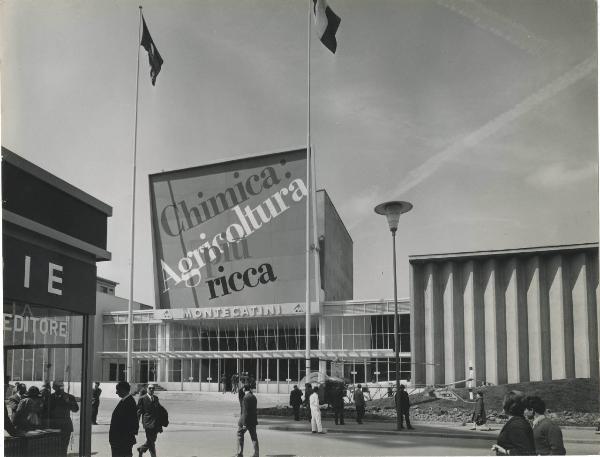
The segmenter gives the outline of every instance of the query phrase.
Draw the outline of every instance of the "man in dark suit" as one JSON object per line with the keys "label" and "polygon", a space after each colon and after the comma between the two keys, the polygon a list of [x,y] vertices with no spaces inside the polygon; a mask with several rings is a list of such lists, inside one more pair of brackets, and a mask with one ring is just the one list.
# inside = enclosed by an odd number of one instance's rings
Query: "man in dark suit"
{"label": "man in dark suit", "polygon": [[302,393],[296,384],[293,389],[290,393],[290,405],[292,406],[294,414],[294,420],[299,422],[299,415],[300,407],[302,403]]}
{"label": "man in dark suit", "polygon": [[66,456],[73,428],[73,424],[70,416],[72,412],[79,412],[79,407],[74,396],[68,393],[64,392],[64,382],[57,380],[52,383],[53,392],[49,398],[49,426],[53,429],[59,429],[61,434],[61,451],[59,455]]}
{"label": "man in dark suit", "polygon": [[333,400],[332,404],[334,411],[335,420],[335,424],[338,425],[338,420],[340,425],[345,425],[344,418],[344,398],[346,395],[345,389],[343,385],[337,385],[333,393]]}
{"label": "man in dark suit", "polygon": [[238,438],[237,453],[237,457],[243,457],[244,437],[246,431],[249,432],[252,442],[254,450],[253,457],[259,457],[259,445],[256,432],[257,420],[257,399],[252,393],[250,385],[247,383],[244,387],[245,395],[243,399],[241,416],[238,422],[238,429],[237,434]]}
{"label": "man in dark suit", "polygon": [[411,425],[409,417],[410,402],[408,393],[405,390],[405,386],[402,384],[400,384],[400,388],[396,395],[396,402],[397,402],[400,415],[400,429],[403,429],[403,418],[406,422],[407,429],[412,430],[413,428]]}
{"label": "man in dark suit", "polygon": [[313,389],[311,384],[306,382],[305,387],[305,392],[304,399],[303,403],[306,408],[306,411],[307,419],[310,423],[311,420],[311,416],[310,405],[309,399],[313,392]]}
{"label": "man in dark suit", "polygon": [[109,435],[109,442],[111,446],[112,453],[112,457],[132,457],[132,447],[136,442],[135,434],[137,435],[139,428],[136,403],[130,393],[130,383],[123,381],[116,384],[116,393],[121,399],[113,411],[110,424]]}
{"label": "man in dark suit", "polygon": [[147,394],[143,396],[138,400],[137,409],[137,417],[142,419],[142,424],[144,428],[147,440],[143,445],[138,448],[139,457],[143,455],[146,450],[149,450],[151,457],[156,457],[156,451],[155,444],[158,433],[162,433],[163,429],[159,419],[159,400],[154,394],[155,387],[153,384],[149,384],[147,390]]}
{"label": "man in dark suit", "polygon": [[99,408],[100,400],[100,396],[102,391],[99,386],[101,384],[98,382],[94,382],[92,392],[92,403],[91,401],[92,409],[92,424],[97,426],[97,417]]}
{"label": "man in dark suit", "polygon": [[27,391],[26,385],[21,383],[15,383],[15,393],[9,396],[7,402],[10,409],[11,420],[14,421],[15,414],[19,404],[22,399],[24,398]]}

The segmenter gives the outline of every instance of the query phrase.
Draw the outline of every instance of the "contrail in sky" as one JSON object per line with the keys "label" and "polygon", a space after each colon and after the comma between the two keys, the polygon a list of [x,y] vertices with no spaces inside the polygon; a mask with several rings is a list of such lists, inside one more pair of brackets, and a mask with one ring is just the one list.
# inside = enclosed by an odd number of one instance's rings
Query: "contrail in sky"
{"label": "contrail in sky", "polygon": [[546,41],[536,36],[522,25],[513,20],[502,15],[483,5],[478,2],[471,0],[438,0],[437,4],[453,11],[460,15],[469,19],[478,27],[504,39],[526,52],[533,55],[539,55],[547,45]]}
{"label": "contrail in sky", "polygon": [[396,196],[403,194],[431,176],[442,164],[471,148],[497,132],[506,125],[520,117],[575,83],[579,81],[594,71],[597,65],[597,56],[591,56],[561,76],[532,94],[509,110],[498,116],[428,159],[423,164],[412,170],[395,191]]}

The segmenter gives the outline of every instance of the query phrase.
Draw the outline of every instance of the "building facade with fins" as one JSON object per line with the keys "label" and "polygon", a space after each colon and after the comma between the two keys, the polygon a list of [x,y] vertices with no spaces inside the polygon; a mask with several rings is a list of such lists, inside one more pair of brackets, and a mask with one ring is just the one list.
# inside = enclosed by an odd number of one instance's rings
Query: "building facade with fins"
{"label": "building facade with fins", "polygon": [[465,384],[471,366],[477,385],[543,381],[571,378],[598,378],[599,375],[598,243],[580,244],[508,250],[431,255],[415,255],[409,257],[411,277],[411,332],[414,363],[412,378],[416,384]]}

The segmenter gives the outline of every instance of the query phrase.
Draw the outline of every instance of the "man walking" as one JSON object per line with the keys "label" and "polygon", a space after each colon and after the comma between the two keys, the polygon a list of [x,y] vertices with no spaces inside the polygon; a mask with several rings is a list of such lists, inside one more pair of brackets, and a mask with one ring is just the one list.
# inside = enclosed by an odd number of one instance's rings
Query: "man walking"
{"label": "man walking", "polygon": [[100,396],[102,391],[99,387],[100,383],[98,382],[94,382],[92,392],[92,424],[97,426],[97,418],[100,401]]}
{"label": "man walking", "polygon": [[227,377],[225,373],[224,373],[221,375],[220,382],[223,395],[227,391],[226,387],[227,381]]}
{"label": "man walking", "polygon": [[318,390],[318,386],[316,386],[312,389],[312,393],[309,398],[311,414],[311,425],[312,433],[323,433],[321,418],[320,404]]}
{"label": "man walking", "polygon": [[294,384],[293,389],[290,393],[290,405],[292,406],[294,414],[294,420],[298,421],[300,420],[299,416],[300,406],[302,403],[302,393],[296,384],[295,386]]}
{"label": "man walking", "polygon": [[155,386],[152,384],[148,384],[147,393],[138,400],[137,409],[137,417],[142,419],[142,424],[144,428],[146,436],[146,442],[138,448],[139,457],[143,455],[146,450],[149,450],[151,457],[156,457],[156,451],[155,444],[158,433],[162,433],[163,430],[160,415],[160,410],[162,407],[159,403],[158,397],[154,396]]}
{"label": "man walking", "polygon": [[356,409],[356,419],[357,423],[362,424],[363,419],[365,412],[365,402],[361,384],[358,384],[354,392],[353,399]]}
{"label": "man walking", "polygon": [[243,457],[244,439],[245,432],[248,431],[253,445],[254,452],[252,457],[259,457],[259,445],[256,432],[257,420],[257,398],[253,395],[250,384],[246,384],[243,389],[245,393],[243,398],[241,414],[238,423],[238,427],[237,436],[238,440],[237,447],[237,457]]}
{"label": "man walking", "polygon": [[545,416],[546,406],[544,401],[539,396],[529,396],[526,401],[528,405],[526,412],[526,416],[533,416],[533,435],[535,443],[535,448],[538,455],[566,455],[566,451],[563,440],[562,432],[559,426],[550,419]]}
{"label": "man walking", "polygon": [[310,383],[306,383],[305,386],[304,402],[303,402],[307,412],[306,415],[308,421],[310,422],[311,420],[310,398],[313,392],[312,386]]}
{"label": "man walking", "polygon": [[472,419],[473,425],[470,430],[477,430],[477,426],[482,430],[492,430],[485,425],[487,421],[483,396],[483,392],[478,390],[477,394],[477,398],[474,410],[472,415]]}
{"label": "man walking", "polygon": [[119,398],[121,399],[115,408],[112,414],[109,431],[109,441],[112,453],[112,457],[132,457],[132,448],[136,441],[135,435],[137,435],[139,428],[136,403],[130,393],[130,384],[124,380],[116,384],[116,392]]}
{"label": "man walking", "polygon": [[338,421],[340,425],[344,425],[344,405],[345,389],[343,385],[338,385],[335,389],[333,396],[333,406],[335,418],[335,424],[338,425]]}
{"label": "man walking", "polygon": [[71,435],[73,431],[73,424],[69,413],[80,411],[74,396],[64,392],[64,385],[62,381],[54,381],[52,387],[56,391],[49,396],[49,425],[51,429],[60,429],[61,456],[66,456]]}
{"label": "man walking", "polygon": [[239,385],[239,381],[238,374],[236,373],[234,373],[231,378],[232,390],[231,390],[234,394],[238,392]]}
{"label": "man walking", "polygon": [[398,392],[396,397],[397,407],[399,409],[400,419],[400,429],[403,429],[403,420],[406,419],[406,428],[410,430],[414,430],[410,423],[409,414],[410,402],[408,393],[405,390],[405,386],[402,384],[400,384],[400,388]]}

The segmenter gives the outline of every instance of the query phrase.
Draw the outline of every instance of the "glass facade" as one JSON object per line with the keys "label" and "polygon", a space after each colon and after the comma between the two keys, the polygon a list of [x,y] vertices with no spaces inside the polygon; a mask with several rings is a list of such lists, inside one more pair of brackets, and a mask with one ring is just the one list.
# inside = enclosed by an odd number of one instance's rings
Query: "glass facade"
{"label": "glass facade", "polygon": [[[5,375],[10,378],[10,383],[5,392],[8,416],[13,424],[21,431],[57,428],[50,415],[54,407],[53,398],[47,390],[47,396],[40,396],[39,391],[44,392],[43,386],[47,382],[53,388],[55,383],[61,383],[71,405],[69,414],[74,426],[74,433],[68,444],[69,452],[76,452],[80,444],[81,401],[83,366],[83,316],[53,308],[23,304],[4,300],[3,305],[4,324],[3,328],[4,370]],[[36,399],[42,405],[38,413],[23,414],[19,408],[26,401],[16,395],[18,384],[24,385],[29,398]],[[13,446],[7,443],[5,435],[5,446]]]}
{"label": "glass facade", "polygon": [[[159,324],[139,323],[133,323],[133,352],[140,352],[157,351],[158,331]],[[105,351],[122,352],[127,352],[127,337],[128,327],[126,322],[122,324],[105,324],[103,327],[103,345]]]}
{"label": "glass facade", "polygon": [[[289,320],[271,318],[261,320],[257,319],[220,322],[203,325],[173,323],[169,325],[171,333],[169,337],[169,350],[176,351],[248,351],[299,350],[305,349],[305,342],[304,321],[299,319]],[[311,349],[318,349],[318,327],[311,328]]]}
{"label": "glass facade", "polygon": [[[324,321],[324,349],[348,349],[352,350],[363,349],[394,349],[394,315],[386,314],[382,315],[336,316],[325,316]],[[410,352],[410,314],[399,314],[399,330],[400,352]]]}
{"label": "glass facade", "polygon": [[[305,346],[304,317],[296,316],[257,319],[189,320],[183,321],[171,320],[155,321],[151,312],[134,314],[133,352],[140,353],[134,361],[134,377],[139,382],[166,382],[187,383],[200,382],[218,383],[224,372],[229,382],[232,373],[248,372],[258,381],[297,382],[305,375],[304,359],[296,354],[292,357],[284,351],[303,351]],[[348,383],[384,383],[395,381],[394,336],[394,315],[389,313],[389,303],[366,310],[382,314],[361,314],[367,307],[354,305],[338,308],[342,315],[326,315],[319,318],[314,317],[311,332],[311,350],[334,351],[342,356],[326,356],[311,361],[312,371],[325,370],[328,375],[344,378]],[[125,378],[125,354],[127,350],[127,315],[122,312],[104,316],[103,323],[104,352],[123,353],[104,360],[101,380],[116,381]],[[399,316],[399,337],[401,360],[399,369],[400,379],[410,382],[411,374],[410,343],[410,315],[404,311]],[[386,357],[360,357],[356,353],[350,356],[347,352],[358,350],[384,354]],[[250,358],[263,351],[271,353],[268,357]],[[219,355],[202,356],[199,352],[219,353]],[[177,357],[176,352],[186,352],[185,356]]]}
{"label": "glass facade", "polygon": [[5,374],[10,377],[11,381],[32,382],[38,382],[58,380],[77,383],[81,382],[82,359],[83,316],[56,309],[15,303],[5,301],[3,306],[4,322],[4,352]]}

